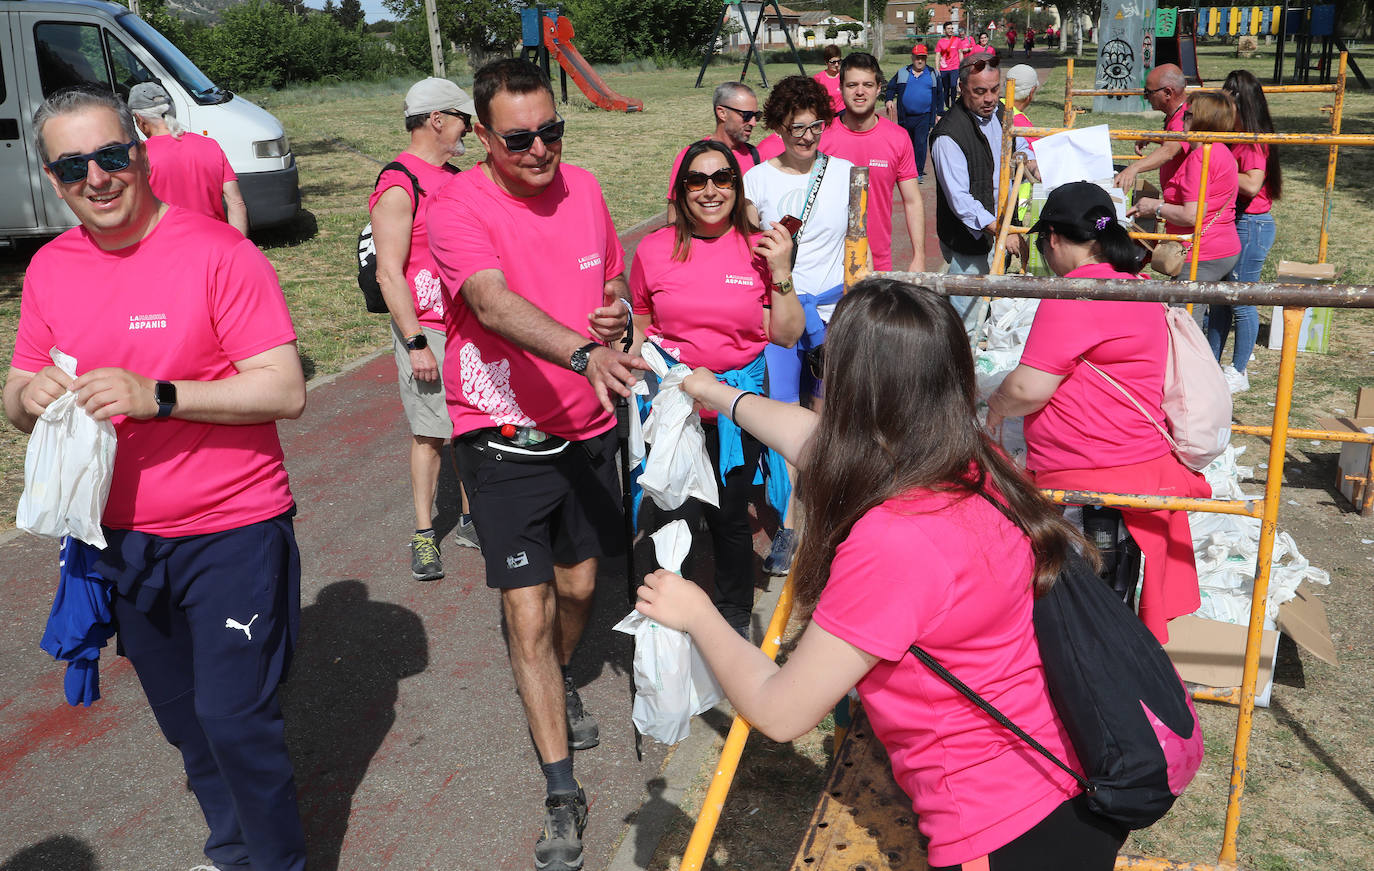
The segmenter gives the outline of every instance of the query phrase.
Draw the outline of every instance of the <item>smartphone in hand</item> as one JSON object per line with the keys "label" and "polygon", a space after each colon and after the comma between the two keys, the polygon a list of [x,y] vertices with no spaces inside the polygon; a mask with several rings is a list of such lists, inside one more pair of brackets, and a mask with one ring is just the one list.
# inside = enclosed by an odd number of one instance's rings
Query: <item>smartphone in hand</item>
{"label": "smartphone in hand", "polygon": [[783,227],[787,231],[790,236],[795,236],[802,226],[802,221],[798,218],[789,214],[780,218],[777,223]]}

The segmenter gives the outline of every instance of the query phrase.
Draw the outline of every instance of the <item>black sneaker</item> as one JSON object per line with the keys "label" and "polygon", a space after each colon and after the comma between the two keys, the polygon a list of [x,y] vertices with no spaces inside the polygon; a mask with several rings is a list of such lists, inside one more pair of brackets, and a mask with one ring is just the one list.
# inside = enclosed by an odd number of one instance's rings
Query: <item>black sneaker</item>
{"label": "black sneaker", "polygon": [[577,871],[583,867],[582,835],[585,828],[588,810],[585,792],[579,785],[578,792],[552,795],[546,799],[543,831],[535,844],[535,868],[539,871]]}
{"label": "black sneaker", "polygon": [[780,527],[772,543],[770,552],[763,564],[764,571],[770,575],[777,576],[784,576],[789,572],[796,545],[796,538],[794,530]]}
{"label": "black sneaker", "polygon": [[416,581],[430,581],[440,579],[445,576],[433,532],[427,534],[419,533],[413,534],[410,544],[412,558],[411,562],[412,576]]}
{"label": "black sneaker", "polygon": [[450,540],[457,545],[480,550],[480,542],[474,522],[470,519],[465,523],[460,522],[454,529]]}
{"label": "black sneaker", "polygon": [[585,712],[581,698],[570,677],[564,676],[565,702],[568,726],[569,745],[572,750],[584,750],[599,745],[599,724],[593,716]]}

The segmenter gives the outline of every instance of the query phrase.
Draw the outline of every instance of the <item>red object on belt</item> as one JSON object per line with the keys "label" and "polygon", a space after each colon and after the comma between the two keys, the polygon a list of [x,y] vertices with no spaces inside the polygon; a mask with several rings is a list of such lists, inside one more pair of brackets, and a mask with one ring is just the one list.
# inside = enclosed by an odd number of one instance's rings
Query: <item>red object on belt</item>
{"label": "red object on belt", "polygon": [[516,427],[512,424],[505,424],[500,427],[500,432],[502,436],[509,439],[514,437],[516,433]]}

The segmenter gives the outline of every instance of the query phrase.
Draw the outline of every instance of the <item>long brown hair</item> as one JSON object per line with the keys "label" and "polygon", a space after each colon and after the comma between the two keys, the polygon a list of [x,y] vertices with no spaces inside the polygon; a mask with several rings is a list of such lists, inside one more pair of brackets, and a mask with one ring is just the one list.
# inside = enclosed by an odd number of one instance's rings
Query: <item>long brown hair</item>
{"label": "long brown hair", "polygon": [[808,614],[824,589],[837,548],[864,514],[886,500],[916,489],[962,492],[971,499],[985,493],[1001,502],[1030,540],[1035,563],[1034,594],[1040,597],[1052,587],[1072,544],[1084,544],[1082,536],[983,432],[976,415],[974,365],[962,322],[947,299],[924,287],[884,278],[871,278],[858,283],[839,303],[827,331],[824,379],[826,404],[808,448],[798,488],[803,524],[794,580],[798,604]]}
{"label": "long brown hair", "polygon": [[743,177],[736,159],[731,150],[722,143],[712,140],[700,140],[691,144],[685,151],[673,182],[674,200],[677,205],[675,209],[675,237],[673,255],[674,260],[685,262],[689,256],[691,242],[695,229],[686,201],[687,193],[685,185],[686,176],[696,158],[707,151],[714,151],[723,155],[735,179],[733,191],[734,199],[729,218],[732,229],[746,238],[758,229],[749,219],[746,199],[743,190]]}

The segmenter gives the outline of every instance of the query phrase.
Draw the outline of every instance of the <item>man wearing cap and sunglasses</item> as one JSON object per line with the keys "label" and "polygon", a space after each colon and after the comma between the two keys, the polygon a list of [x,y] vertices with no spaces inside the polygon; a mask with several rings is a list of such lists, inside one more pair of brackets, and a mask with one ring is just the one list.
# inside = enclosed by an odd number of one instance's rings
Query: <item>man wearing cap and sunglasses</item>
{"label": "man wearing cap and sunglasses", "polygon": [[488,586],[500,590],[514,678],[547,784],[543,830],[535,846],[535,864],[542,871],[574,871],[582,866],[582,835],[587,813],[586,795],[573,776],[572,752],[598,744],[598,722],[586,711],[567,669],[590,613],[598,560],[624,547],[612,401],[616,395],[627,397],[644,360],[606,346],[626,332],[630,311],[622,250],[598,183],[589,172],[560,162],[564,130],[548,79],[536,66],[514,58],[486,64],[475,76],[476,133],[488,151],[485,162],[461,174],[435,196],[427,218],[430,246],[441,277],[449,318],[443,377],[463,479],[481,535]]}
{"label": "man wearing cap and sunglasses", "polygon": [[[377,279],[391,315],[391,329],[403,408],[412,434],[409,467],[416,527],[410,541],[412,578],[420,582],[444,577],[432,516],[444,444],[453,434],[453,425],[448,413],[441,370],[444,362],[446,305],[441,290],[438,272],[429,249],[426,221],[433,195],[459,173],[448,159],[464,154],[463,137],[471,128],[475,104],[463,90],[447,79],[432,77],[416,82],[405,95],[403,112],[411,143],[380,174],[369,201],[373,239],[377,253]],[[465,492],[460,516],[452,540],[460,546],[479,547]]]}
{"label": "man wearing cap and sunglasses", "polygon": [[[26,270],[17,336],[3,398],[7,418],[26,433],[54,400],[71,390],[86,413],[114,425],[117,447],[110,490],[101,520],[108,545],[102,552],[82,543],[100,576],[109,581],[120,650],[132,663],[164,737],[183,755],[186,775],[210,829],[204,852],[218,869],[305,869],[306,851],[276,688],[286,675],[299,625],[300,562],[293,531],[294,509],[275,421],[300,416],[307,396],[291,320],[276,274],[257,247],[225,222],[157,200],[149,184],[149,167],[129,107],[109,92],[68,90],[50,96],[34,115],[36,145],[53,188],[81,223],[39,249]],[[51,363],[53,348],[75,358],[75,379]]]}
{"label": "man wearing cap and sunglasses", "polygon": [[[932,131],[931,146],[937,184],[937,235],[950,274],[988,274],[997,231],[997,187],[1000,166],[1003,114],[999,57],[980,53],[966,58],[959,68],[959,99]],[[977,326],[972,297],[950,297],[970,328]],[[1025,239],[1014,233],[1007,240],[1008,253],[1025,256]],[[1014,152],[1032,157],[1024,138],[1015,137]],[[1033,159],[1027,168],[1038,179]]]}
{"label": "man wearing cap and sunglasses", "polygon": [[[732,81],[717,85],[713,95],[713,113],[716,123],[713,132],[702,139],[718,141],[731,149],[739,165],[741,175],[759,163],[781,151],[781,142],[768,154],[764,154],[750,142],[753,130],[762,117],[755,92],[742,82]],[[687,145],[677,154],[669,176],[667,225],[675,224],[674,186],[672,182],[677,176]]]}

